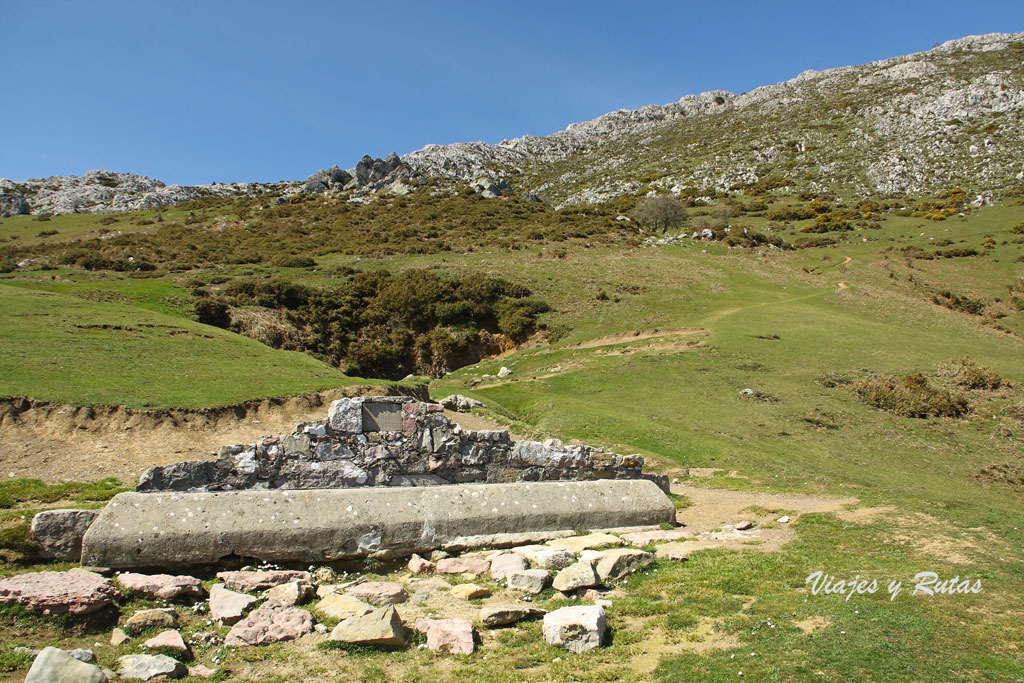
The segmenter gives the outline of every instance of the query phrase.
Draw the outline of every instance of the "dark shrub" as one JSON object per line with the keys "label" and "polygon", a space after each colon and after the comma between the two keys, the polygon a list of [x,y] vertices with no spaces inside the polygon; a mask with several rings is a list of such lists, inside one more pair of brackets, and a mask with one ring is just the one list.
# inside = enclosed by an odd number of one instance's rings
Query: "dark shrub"
{"label": "dark shrub", "polygon": [[960,417],[968,412],[969,406],[966,398],[941,388],[935,387],[921,374],[912,374],[901,377],[887,376],[877,376],[857,381],[852,387],[855,394],[865,403],[899,416],[916,418],[939,417]]}

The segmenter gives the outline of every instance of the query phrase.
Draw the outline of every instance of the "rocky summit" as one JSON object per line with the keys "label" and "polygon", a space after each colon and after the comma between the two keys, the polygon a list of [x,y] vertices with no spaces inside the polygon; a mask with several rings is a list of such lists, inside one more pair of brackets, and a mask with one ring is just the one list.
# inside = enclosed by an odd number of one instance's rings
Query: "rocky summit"
{"label": "rocky summit", "polygon": [[512,194],[561,206],[599,203],[646,188],[695,198],[767,183],[780,192],[849,190],[859,193],[926,193],[954,187],[970,188],[982,202],[1024,177],[1019,144],[1024,132],[1024,33],[995,33],[951,40],[928,51],[823,71],[806,71],[789,80],[738,94],[723,90],[685,95],[675,102],[614,111],[550,135],[514,137],[492,145],[481,142],[430,144],[403,157],[393,153],[382,159],[366,155],[348,170],[334,166],[314,173],[304,182],[171,185],[143,176],[105,171],[16,182],[0,178],[0,217],[30,213],[103,213],[148,209],[205,198],[269,193],[283,203],[298,194],[339,193],[354,203],[372,201],[377,194],[404,195],[422,181],[469,188],[487,199]]}

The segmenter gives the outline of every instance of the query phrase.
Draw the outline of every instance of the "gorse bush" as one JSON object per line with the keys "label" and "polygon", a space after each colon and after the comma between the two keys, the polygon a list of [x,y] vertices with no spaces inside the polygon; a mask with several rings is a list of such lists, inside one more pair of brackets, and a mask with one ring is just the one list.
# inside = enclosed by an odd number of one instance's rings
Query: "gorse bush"
{"label": "gorse bush", "polygon": [[875,407],[900,416],[915,418],[940,417],[960,417],[970,411],[967,399],[960,395],[934,385],[925,377],[919,373],[900,377],[892,376],[877,376],[859,380],[853,384],[852,389],[861,400]]}
{"label": "gorse bush", "polygon": [[342,368],[351,375],[398,379],[410,373],[438,376],[523,341],[537,329],[537,317],[550,309],[544,302],[529,298],[529,289],[504,280],[480,275],[446,278],[427,270],[410,270],[392,274],[386,271],[367,272],[341,269],[342,280],[333,286],[313,287],[278,278],[265,279],[241,278],[229,281],[220,295],[212,296],[200,289],[194,309],[197,319],[223,327],[228,310],[232,329],[276,348],[306,351]]}

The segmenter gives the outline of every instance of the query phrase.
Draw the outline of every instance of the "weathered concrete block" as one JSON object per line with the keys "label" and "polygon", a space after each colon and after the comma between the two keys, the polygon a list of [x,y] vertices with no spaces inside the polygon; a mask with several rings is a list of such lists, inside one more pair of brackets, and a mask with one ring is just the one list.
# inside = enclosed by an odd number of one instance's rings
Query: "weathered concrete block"
{"label": "weathered concrete block", "polygon": [[39,556],[44,559],[54,558],[66,561],[80,561],[82,541],[86,531],[99,514],[98,510],[59,509],[42,511],[34,516],[31,523],[31,532],[33,539],[40,547]]}
{"label": "weathered concrete block", "polygon": [[121,493],[106,506],[84,537],[82,561],[86,565],[119,568],[216,563],[228,555],[272,561],[324,562],[366,556],[395,557],[442,548],[462,548],[499,543],[502,538],[521,543],[532,535],[549,537],[574,528],[597,529],[654,525],[674,520],[675,510],[671,502],[653,483],[641,480],[591,481],[316,490],[237,491],[209,493]]}

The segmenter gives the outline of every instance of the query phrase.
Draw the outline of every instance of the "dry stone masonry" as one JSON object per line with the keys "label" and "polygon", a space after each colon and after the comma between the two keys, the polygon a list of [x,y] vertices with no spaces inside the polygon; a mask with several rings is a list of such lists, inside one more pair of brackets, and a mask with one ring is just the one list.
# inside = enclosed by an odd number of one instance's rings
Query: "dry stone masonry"
{"label": "dry stone masonry", "polygon": [[444,416],[442,406],[405,397],[347,397],[332,403],[326,420],[300,424],[292,434],[265,438],[255,444],[223,446],[216,461],[192,461],[152,468],[143,475],[136,491],[223,491],[253,489],[311,489],[374,486],[420,486],[475,483],[506,483],[522,481],[623,479],[650,478],[667,492],[667,477],[642,474],[643,456],[620,455],[585,445],[566,445],[554,438],[544,442],[511,440],[507,431],[475,431],[464,429]]}

